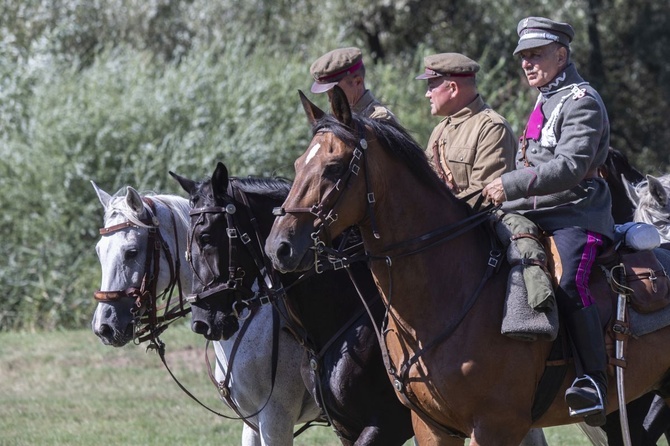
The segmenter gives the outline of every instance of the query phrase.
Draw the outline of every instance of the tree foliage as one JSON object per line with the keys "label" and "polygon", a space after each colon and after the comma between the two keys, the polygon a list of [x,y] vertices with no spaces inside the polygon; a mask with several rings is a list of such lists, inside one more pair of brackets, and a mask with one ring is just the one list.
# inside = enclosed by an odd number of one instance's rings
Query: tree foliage
{"label": "tree foliage", "polygon": [[[603,95],[612,123],[612,145],[624,151],[642,171],[662,174],[670,163],[670,153],[662,148],[670,133],[664,119],[670,110],[670,11],[661,1],[569,0],[560,5],[546,0],[366,0],[246,0],[23,0],[0,0],[0,192],[3,196],[0,232],[5,255],[0,266],[0,285],[6,291],[0,311],[0,329],[83,326],[90,318],[100,270],[94,251],[103,212],[88,181],[93,180],[110,192],[129,184],[141,190],[182,193],[166,173],[170,170],[196,178],[210,174],[216,161],[223,160],[234,175],[278,175],[292,177],[292,161],[305,149],[309,132],[295,92],[310,90],[309,64],[322,53],[336,47],[355,45],[364,49],[368,87],[388,106],[423,145],[436,122],[424,97],[425,83],[413,79],[423,68],[423,56],[436,52],[457,51],[476,59],[483,65],[477,82],[486,101],[509,119],[517,133],[522,128],[536,93],[527,87],[517,61],[512,57],[518,20],[529,15],[542,15],[570,22],[577,29],[572,55],[580,71]],[[318,105],[327,108],[326,97],[310,95]]]}

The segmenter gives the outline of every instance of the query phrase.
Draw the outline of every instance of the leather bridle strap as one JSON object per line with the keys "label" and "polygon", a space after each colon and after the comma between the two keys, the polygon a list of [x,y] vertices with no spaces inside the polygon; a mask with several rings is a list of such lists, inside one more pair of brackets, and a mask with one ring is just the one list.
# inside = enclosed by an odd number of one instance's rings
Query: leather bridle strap
{"label": "leather bridle strap", "polygon": [[[328,232],[324,230],[327,223],[329,225],[337,220],[337,214],[332,213],[343,194],[343,189],[348,186],[348,183],[352,175],[357,176],[361,168],[362,163],[365,169],[365,154],[368,146],[365,136],[365,130],[359,123],[359,141],[353,151],[349,166],[347,170],[331,189],[326,192],[320,202],[310,207],[296,207],[290,208],[282,207],[278,207],[273,210],[273,215],[278,216],[289,214],[309,213],[315,216],[319,219],[319,223],[315,227],[315,235],[323,231],[326,236],[328,244],[330,240]],[[366,197],[368,204],[369,211],[371,212],[375,202],[374,195],[368,192]],[[373,216],[371,222],[376,239],[380,237],[379,236]],[[369,185],[368,170],[364,169],[365,173],[366,186],[369,192]]]}

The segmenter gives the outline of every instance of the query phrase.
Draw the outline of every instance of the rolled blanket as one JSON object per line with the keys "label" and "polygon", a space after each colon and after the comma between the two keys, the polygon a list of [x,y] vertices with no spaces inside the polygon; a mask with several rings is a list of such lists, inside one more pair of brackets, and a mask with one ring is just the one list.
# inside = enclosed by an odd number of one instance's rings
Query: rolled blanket
{"label": "rolled blanket", "polygon": [[555,309],[551,311],[537,311],[529,305],[523,266],[519,265],[512,268],[509,275],[501,329],[501,333],[515,339],[525,341],[552,341],[557,338],[559,328],[558,313]]}

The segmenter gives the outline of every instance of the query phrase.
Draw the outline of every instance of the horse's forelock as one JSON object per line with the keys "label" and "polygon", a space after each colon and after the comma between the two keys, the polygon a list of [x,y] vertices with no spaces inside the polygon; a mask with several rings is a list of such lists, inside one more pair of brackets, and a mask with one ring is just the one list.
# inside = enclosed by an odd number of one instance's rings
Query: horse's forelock
{"label": "horse's forelock", "polygon": [[[141,219],[149,207],[143,200],[143,212],[139,214],[129,207],[125,198],[125,192],[117,192],[111,199],[104,216],[104,221],[107,222],[115,216],[120,215],[137,226],[146,228],[150,226],[142,222]],[[190,206],[187,200],[180,196],[163,194],[157,194],[149,192],[140,194],[143,197],[147,197],[151,199],[156,203],[164,205],[175,214],[182,224],[188,227]]]}

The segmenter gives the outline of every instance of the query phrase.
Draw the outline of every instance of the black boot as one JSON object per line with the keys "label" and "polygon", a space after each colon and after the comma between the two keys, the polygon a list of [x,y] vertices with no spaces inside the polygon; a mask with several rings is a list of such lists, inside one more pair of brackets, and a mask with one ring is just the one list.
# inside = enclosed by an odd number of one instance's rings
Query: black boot
{"label": "black boot", "polygon": [[587,425],[594,426],[601,426],[605,424],[606,420],[607,361],[603,332],[596,306],[592,305],[575,312],[567,318],[567,328],[572,341],[577,377],[570,388],[566,391],[565,400],[570,408],[570,416],[584,417]]}

